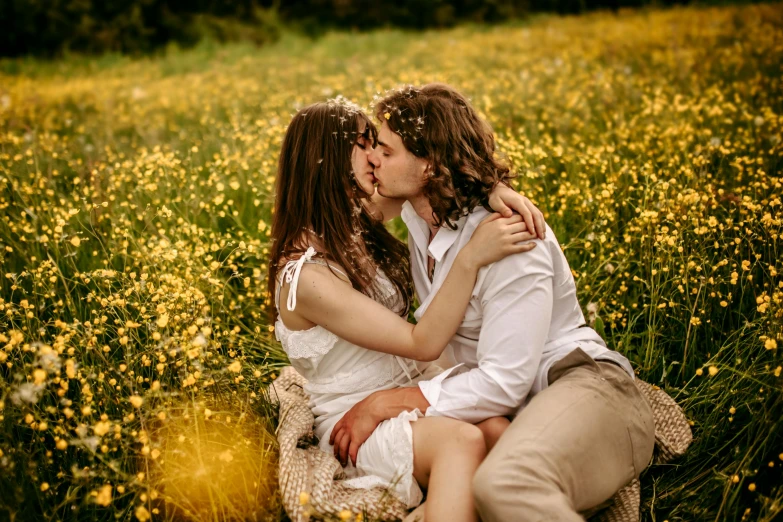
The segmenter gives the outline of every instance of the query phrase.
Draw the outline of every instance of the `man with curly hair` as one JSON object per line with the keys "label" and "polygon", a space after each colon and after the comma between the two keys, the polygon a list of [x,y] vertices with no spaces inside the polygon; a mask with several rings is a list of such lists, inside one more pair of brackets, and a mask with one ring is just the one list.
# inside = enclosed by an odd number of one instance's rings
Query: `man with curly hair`
{"label": "man with curly hair", "polygon": [[[418,386],[378,392],[356,405],[333,430],[347,430],[351,441],[361,444],[379,423],[404,411],[418,409],[427,416],[447,416],[476,424],[492,417],[507,417],[513,421],[497,424],[484,436],[491,450],[473,480],[476,506],[483,521],[581,521],[580,513],[596,507],[638,476],[652,458],[654,431],[651,409],[634,384],[634,372],[627,358],[607,348],[602,338],[586,324],[577,298],[574,278],[553,231],[547,227],[536,248],[526,254],[510,256],[481,270],[463,324],[447,349],[457,365],[433,380],[420,382]],[[512,178],[511,169],[496,157],[493,132],[464,96],[448,85],[432,84],[420,88],[407,86],[376,102],[376,115],[381,123],[377,146],[370,156],[381,196],[406,199],[401,215],[408,228],[413,278],[420,305],[415,315],[420,318],[446,276],[454,259],[488,211],[487,198],[493,187]]]}

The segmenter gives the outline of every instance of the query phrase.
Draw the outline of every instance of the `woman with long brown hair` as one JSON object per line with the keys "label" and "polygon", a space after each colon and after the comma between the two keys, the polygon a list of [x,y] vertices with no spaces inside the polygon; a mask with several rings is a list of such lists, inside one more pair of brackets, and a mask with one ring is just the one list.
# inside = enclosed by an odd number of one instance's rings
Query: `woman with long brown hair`
{"label": "woman with long brown hair", "polygon": [[[322,449],[333,451],[329,441],[332,428],[349,408],[375,391],[416,384],[423,377],[431,377],[435,368],[415,361],[433,361],[439,357],[461,322],[480,268],[511,254],[531,250],[535,243],[520,243],[535,238],[519,215],[504,218],[495,213],[480,224],[418,325],[409,324],[406,318],[413,296],[407,247],[388,232],[382,223],[399,215],[402,201],[382,198],[374,193],[373,166],[367,158],[375,143],[376,130],[369,118],[355,105],[339,98],[304,108],[293,117],[282,144],[279,161],[268,287],[277,309],[275,332],[295,369],[308,379],[307,389],[315,419],[315,433]],[[472,476],[487,451],[482,428],[444,417],[423,417],[417,409],[381,423],[357,453],[356,463],[344,462],[350,487],[385,486],[411,508],[421,503],[423,487],[428,490],[428,520],[447,519],[451,522],[476,519],[470,488]],[[529,217],[542,218],[529,201],[505,186],[495,190],[489,204],[507,211],[506,204]],[[413,431],[419,433],[428,443],[413,447]]]}

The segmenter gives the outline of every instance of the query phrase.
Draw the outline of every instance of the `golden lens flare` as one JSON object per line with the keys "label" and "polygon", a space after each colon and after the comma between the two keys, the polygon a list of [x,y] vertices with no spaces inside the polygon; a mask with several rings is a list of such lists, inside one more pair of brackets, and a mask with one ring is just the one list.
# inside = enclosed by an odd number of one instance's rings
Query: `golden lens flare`
{"label": "golden lens flare", "polygon": [[144,460],[150,474],[150,488],[158,493],[167,513],[177,520],[200,522],[229,520],[244,521],[262,520],[277,500],[275,492],[277,487],[277,464],[274,439],[262,417],[247,410],[241,411],[236,408],[222,409],[214,405],[209,409],[192,404],[182,407],[170,408],[166,419],[149,432],[149,442],[154,448]]}

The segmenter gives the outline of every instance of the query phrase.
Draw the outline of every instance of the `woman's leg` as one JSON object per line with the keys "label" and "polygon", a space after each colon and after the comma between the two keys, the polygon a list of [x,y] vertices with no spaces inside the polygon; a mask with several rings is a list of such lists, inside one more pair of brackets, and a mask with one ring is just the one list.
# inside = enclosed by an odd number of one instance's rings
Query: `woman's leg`
{"label": "woman's leg", "polygon": [[511,422],[507,417],[493,417],[475,425],[482,431],[486,444],[486,451],[489,453],[505,430],[508,428]]}
{"label": "woman's leg", "polygon": [[478,520],[474,505],[471,485],[474,473],[486,455],[486,447],[483,435],[480,429],[473,425],[445,417],[423,417],[412,423],[414,460],[414,476],[421,487],[427,489],[427,499],[425,509],[425,521],[430,522],[473,522]]}

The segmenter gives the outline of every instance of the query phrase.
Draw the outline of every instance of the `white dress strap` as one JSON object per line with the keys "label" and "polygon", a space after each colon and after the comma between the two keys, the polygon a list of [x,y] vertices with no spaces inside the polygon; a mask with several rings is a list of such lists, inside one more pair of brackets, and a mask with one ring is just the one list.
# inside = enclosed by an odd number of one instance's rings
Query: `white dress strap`
{"label": "white dress strap", "polygon": [[312,247],[308,247],[305,253],[298,259],[288,261],[279,274],[280,279],[277,286],[275,300],[279,309],[279,299],[280,293],[283,283],[289,283],[290,285],[287,303],[287,310],[294,311],[296,304],[296,293],[299,278],[302,268],[305,263],[310,263],[325,266],[331,270],[338,272],[348,279],[348,275],[342,270],[325,262],[313,258],[318,252]]}
{"label": "white dress strap", "polygon": [[288,311],[293,311],[296,306],[296,295],[299,279],[303,265],[308,261],[316,254],[316,250],[311,245],[299,259],[287,262],[281,273],[281,279],[290,285],[286,306]]}

